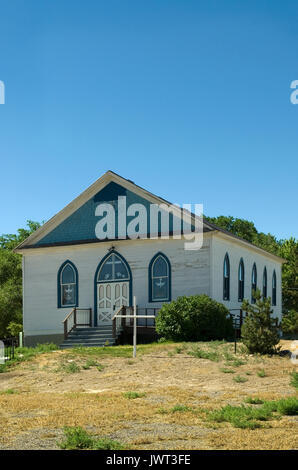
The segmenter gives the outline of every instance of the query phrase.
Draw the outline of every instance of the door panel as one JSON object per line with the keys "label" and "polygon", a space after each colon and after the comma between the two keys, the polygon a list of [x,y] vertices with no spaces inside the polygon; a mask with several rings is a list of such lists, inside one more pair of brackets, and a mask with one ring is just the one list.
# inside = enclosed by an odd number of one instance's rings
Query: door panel
{"label": "door panel", "polygon": [[129,305],[129,282],[115,282],[113,283],[106,283],[98,284],[98,304],[97,309],[98,321],[98,325],[110,325],[112,322],[112,318],[115,312],[115,311],[119,309],[121,305]]}

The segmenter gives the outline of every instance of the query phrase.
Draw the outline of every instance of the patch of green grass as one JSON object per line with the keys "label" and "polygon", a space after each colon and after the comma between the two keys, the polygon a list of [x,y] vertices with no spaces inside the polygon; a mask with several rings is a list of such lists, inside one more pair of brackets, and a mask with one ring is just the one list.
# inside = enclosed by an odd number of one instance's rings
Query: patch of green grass
{"label": "patch of green grass", "polygon": [[0,394],[15,394],[19,393],[19,392],[13,389],[6,389],[8,390],[0,391]]}
{"label": "patch of green grass", "polygon": [[235,372],[233,369],[223,368],[218,369],[223,373],[230,373],[234,374]]}
{"label": "patch of green grass", "polygon": [[247,381],[248,381],[248,379],[239,375],[235,376],[237,377],[233,377],[233,380],[237,383],[243,383]]}
{"label": "patch of green grass", "polygon": [[222,422],[229,422],[233,426],[238,428],[249,429],[255,429],[261,427],[261,424],[257,421],[266,421],[272,417],[272,412],[268,409],[256,409],[251,407],[247,407],[243,405],[239,406],[234,406],[228,405],[219,409],[208,413],[208,419],[219,423]]}
{"label": "patch of green grass", "polygon": [[229,351],[225,351],[223,355],[224,355],[225,360],[228,362],[234,361],[235,359],[234,355],[232,355]]}
{"label": "patch of green grass", "polygon": [[188,352],[188,354],[197,358],[207,359],[214,362],[219,362],[220,358],[219,353],[216,351],[210,351],[204,350],[198,347],[197,348],[193,348],[192,350]]}
{"label": "patch of green grass", "polygon": [[3,364],[0,364],[0,373],[2,373],[7,372],[8,369],[7,364],[7,363]]}
{"label": "patch of green grass", "polygon": [[298,415],[298,398],[294,397],[290,397],[283,399],[279,400],[276,402],[277,412],[281,414],[282,415],[287,415],[294,416]]}
{"label": "patch of green grass", "polygon": [[267,376],[266,375],[266,374],[264,369],[262,369],[257,372],[258,377],[262,378]]}
{"label": "patch of green grass", "polygon": [[291,375],[291,378],[290,385],[297,389],[298,389],[298,372],[293,371],[290,375]]}
{"label": "patch of green grass", "polygon": [[246,362],[240,359],[236,358],[237,359],[233,360],[231,365],[235,366],[233,367],[238,367],[242,365],[245,365],[246,363]]}
{"label": "patch of green grass", "polygon": [[[107,346],[97,347],[88,347],[78,346],[67,351],[67,354],[71,357],[75,358],[76,356],[85,357],[96,357],[98,358],[107,356],[112,357],[121,357],[132,358],[133,346],[129,345],[122,345],[120,346],[113,346],[105,347]],[[175,343],[171,341],[166,341],[161,343],[157,342],[154,342],[146,344],[139,344],[137,347],[137,356],[143,355],[162,350],[167,350],[168,346]]]}
{"label": "patch of green grass", "polygon": [[206,411],[208,420],[219,423],[224,422],[229,422],[234,427],[246,429],[255,429],[261,426],[260,422],[267,421],[273,418],[273,413],[277,413],[280,415],[289,415],[294,416],[298,415],[298,397],[290,397],[275,401],[265,401],[255,398],[248,397],[245,401],[251,405],[255,405],[259,404],[262,405],[258,408],[250,406],[234,406],[228,405],[218,410],[212,411]]}
{"label": "patch of green grass", "polygon": [[128,399],[133,399],[140,398],[145,396],[145,393],[136,392],[132,391],[127,392],[123,393],[123,396]]}
{"label": "patch of green grass", "polygon": [[61,449],[68,450],[119,450],[124,449],[123,445],[117,441],[112,440],[107,438],[95,438],[85,430],[79,426],[77,427],[67,427],[64,429],[65,439],[57,444]]}
{"label": "patch of green grass", "polygon": [[156,411],[160,414],[167,414],[168,412],[168,410],[162,407],[160,408]]}
{"label": "patch of green grass", "polygon": [[37,344],[36,347],[24,347],[20,348],[20,347],[15,349],[15,358],[11,361],[14,362],[21,362],[33,359],[34,358],[39,354],[48,353],[58,349],[57,345],[53,343],[46,343],[42,344]]}
{"label": "patch of green grass", "polygon": [[95,367],[98,366],[98,363],[92,359],[88,359],[84,365],[81,367],[85,370],[87,370],[91,368],[91,367]]}
{"label": "patch of green grass", "polygon": [[61,364],[60,368],[57,370],[67,373],[76,373],[80,372],[80,368],[75,362],[71,362],[69,363],[65,363]]}
{"label": "patch of green grass", "polygon": [[192,411],[192,408],[188,407],[189,406],[183,405],[178,404],[176,405],[169,410],[172,413],[181,412],[185,412]]}
{"label": "patch of green grass", "polygon": [[245,399],[245,403],[251,404],[254,405],[259,405],[264,403],[264,401],[258,398],[249,397]]}
{"label": "patch of green grass", "polygon": [[101,364],[97,364],[97,367],[96,367],[99,372],[103,371],[105,367],[105,366]]}

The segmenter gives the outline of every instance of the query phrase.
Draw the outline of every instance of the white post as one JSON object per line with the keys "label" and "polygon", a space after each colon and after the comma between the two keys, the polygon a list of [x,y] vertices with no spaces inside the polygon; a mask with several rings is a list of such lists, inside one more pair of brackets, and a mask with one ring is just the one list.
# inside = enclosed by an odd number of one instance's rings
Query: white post
{"label": "white post", "polygon": [[19,347],[21,347],[22,349],[23,345],[23,332],[20,332],[19,335]]}
{"label": "white post", "polygon": [[136,358],[136,353],[137,335],[137,320],[136,303],[136,298],[134,295],[133,300],[133,307],[134,315],[133,332],[133,357]]}

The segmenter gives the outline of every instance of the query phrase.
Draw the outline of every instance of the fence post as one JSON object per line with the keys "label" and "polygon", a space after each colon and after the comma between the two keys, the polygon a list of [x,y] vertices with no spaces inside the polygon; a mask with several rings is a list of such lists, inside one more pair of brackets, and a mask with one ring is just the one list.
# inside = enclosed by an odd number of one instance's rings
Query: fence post
{"label": "fence post", "polygon": [[133,302],[133,310],[134,314],[133,323],[133,357],[136,358],[136,353],[137,335],[137,320],[136,303],[136,298],[134,295]]}
{"label": "fence post", "polygon": [[23,345],[23,332],[19,332],[19,347],[21,347],[22,349]]}
{"label": "fence post", "polygon": [[64,338],[66,341],[67,337],[67,320],[68,322],[67,318],[64,322]]}

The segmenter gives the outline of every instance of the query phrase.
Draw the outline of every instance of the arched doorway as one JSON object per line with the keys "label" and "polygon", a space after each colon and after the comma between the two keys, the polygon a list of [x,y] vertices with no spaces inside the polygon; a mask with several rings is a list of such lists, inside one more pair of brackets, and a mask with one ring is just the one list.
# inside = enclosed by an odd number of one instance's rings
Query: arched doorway
{"label": "arched doorway", "polygon": [[95,315],[94,324],[100,326],[111,325],[114,313],[119,309],[121,305],[130,305],[132,296],[132,280],[131,271],[127,262],[119,253],[113,251],[106,255],[98,266],[95,277]]}

